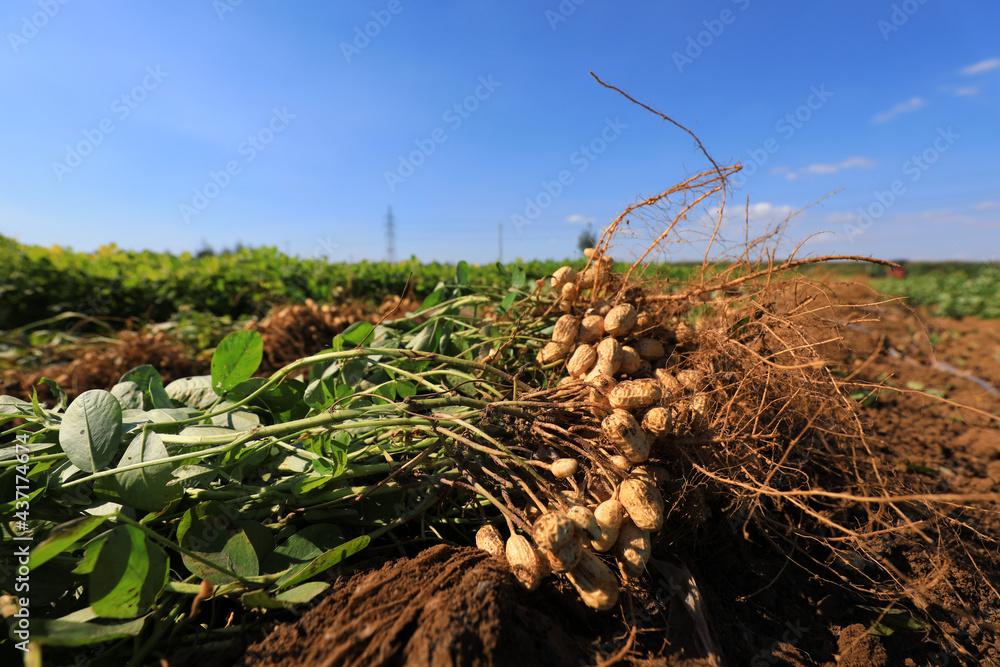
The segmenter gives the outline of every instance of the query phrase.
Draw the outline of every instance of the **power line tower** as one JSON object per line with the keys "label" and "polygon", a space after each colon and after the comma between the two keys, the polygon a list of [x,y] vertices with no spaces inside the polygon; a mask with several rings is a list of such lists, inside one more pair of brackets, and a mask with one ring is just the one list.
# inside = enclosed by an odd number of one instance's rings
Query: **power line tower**
{"label": "power line tower", "polygon": [[388,211],[386,224],[387,244],[387,261],[391,263],[395,261],[395,234],[394,219],[391,206],[389,206]]}

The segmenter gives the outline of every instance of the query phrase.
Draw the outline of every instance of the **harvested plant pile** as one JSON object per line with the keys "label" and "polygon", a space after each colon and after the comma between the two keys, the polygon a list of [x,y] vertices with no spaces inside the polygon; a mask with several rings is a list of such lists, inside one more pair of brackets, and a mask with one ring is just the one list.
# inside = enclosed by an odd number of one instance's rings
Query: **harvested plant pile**
{"label": "harvested plant pile", "polygon": [[[806,260],[749,262],[750,244],[741,260],[686,284],[643,280],[644,262],[694,207],[724,192],[732,168],[715,168],[629,208],[609,226],[581,272],[565,266],[533,286],[519,269],[505,276],[505,288],[471,288],[464,263],[414,311],[374,325],[359,321],[334,337],[330,347],[257,379],[266,344],[259,331],[243,330],[226,337],[213,354],[211,374],[164,383],[152,366],[135,367],[109,391],[91,389],[64,407],[0,396],[0,485],[12,501],[1,506],[5,549],[30,542],[31,598],[4,596],[2,614],[31,640],[30,652],[66,658],[88,645],[90,665],[141,665],[197,647],[208,651],[264,624],[269,610],[297,610],[331,587],[341,561],[378,548],[429,540],[473,544],[499,557],[529,591],[553,575],[587,605],[621,623],[621,656],[640,645],[634,602],[647,595],[650,571],[681,571],[689,543],[708,533],[768,543],[775,557],[846,588],[885,617],[894,607],[921,613],[934,603],[893,563],[889,553],[898,540],[924,539],[942,522],[956,522],[942,506],[972,498],[907,493],[872,453],[854,406],[818,351],[839,340],[823,289],[789,273]],[[651,210],[672,212],[647,252],[625,271],[614,272],[610,252],[625,217]],[[682,605],[692,617],[706,659],[718,661],[712,629],[694,581],[688,576]],[[381,630],[374,622],[343,642],[366,643]],[[0,571],[0,589],[15,593],[17,572]],[[334,326],[322,309],[307,307],[318,323]],[[679,563],[657,562],[653,554],[675,554]],[[17,626],[30,607],[30,632]]]}

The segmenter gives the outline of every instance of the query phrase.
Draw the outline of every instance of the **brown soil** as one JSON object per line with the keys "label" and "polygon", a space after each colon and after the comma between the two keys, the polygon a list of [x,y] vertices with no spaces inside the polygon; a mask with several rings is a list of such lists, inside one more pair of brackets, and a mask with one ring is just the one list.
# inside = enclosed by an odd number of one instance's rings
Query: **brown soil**
{"label": "brown soil", "polygon": [[477,549],[440,545],[425,550],[417,557],[393,562],[374,572],[359,574],[342,584],[318,606],[294,624],[279,626],[265,639],[249,647],[238,665],[261,667],[285,665],[507,665],[575,665],[587,656],[594,624],[601,620],[576,607],[568,609],[563,598],[552,588],[533,595],[525,594],[502,562]]}
{"label": "brown soil", "polygon": [[[178,341],[169,330],[154,325],[137,331],[123,330],[114,335],[89,337],[73,343],[53,346],[38,351],[41,357],[33,370],[0,367],[0,395],[10,395],[29,400],[33,389],[37,391],[39,400],[54,403],[56,399],[47,385],[38,385],[42,378],[53,378],[67,394],[69,401],[87,389],[111,389],[127,371],[144,364],[153,364],[166,384],[176,379],[209,372],[210,356],[196,354]],[[334,306],[320,306],[312,302],[276,307],[263,320],[250,322],[246,328],[260,331],[264,339],[263,361],[257,374],[267,376],[291,362],[329,347],[332,338],[354,323],[360,321],[376,322],[384,316],[396,316],[413,310],[420,304],[390,296],[378,307],[359,301]]]}

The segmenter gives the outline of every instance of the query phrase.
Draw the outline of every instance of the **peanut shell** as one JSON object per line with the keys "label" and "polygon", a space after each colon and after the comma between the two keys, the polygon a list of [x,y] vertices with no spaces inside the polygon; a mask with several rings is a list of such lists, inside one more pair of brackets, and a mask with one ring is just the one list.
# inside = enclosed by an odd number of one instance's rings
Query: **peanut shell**
{"label": "peanut shell", "polygon": [[561,289],[566,283],[570,283],[574,281],[576,277],[575,271],[570,266],[562,266],[552,273],[551,286],[555,289]]}
{"label": "peanut shell", "polygon": [[549,568],[547,562],[531,545],[527,538],[521,535],[513,535],[507,540],[505,551],[509,567],[520,583],[529,591],[536,589],[541,582],[549,574]]}
{"label": "peanut shell", "polygon": [[583,546],[579,540],[574,539],[554,550],[544,549],[539,550],[545,558],[550,569],[554,572],[566,572],[574,568],[580,561],[583,551]]}
{"label": "peanut shell", "polygon": [[479,549],[487,552],[496,557],[503,556],[505,551],[505,547],[503,539],[498,529],[491,524],[485,524],[476,532],[476,544]]}
{"label": "peanut shell", "polygon": [[618,409],[633,410],[644,408],[655,404],[661,399],[662,391],[658,382],[654,380],[624,380],[616,385],[608,396],[611,406]]}
{"label": "peanut shell", "polygon": [[610,310],[605,318],[605,331],[612,336],[622,336],[628,333],[636,323],[637,319],[637,311],[631,304],[625,303],[614,307]]}
{"label": "peanut shell", "polygon": [[605,334],[604,325],[604,318],[599,315],[593,314],[585,316],[582,320],[580,329],[578,335],[580,342],[587,343],[596,343]]}
{"label": "peanut shell", "polygon": [[567,573],[567,577],[576,589],[584,603],[599,611],[608,611],[617,604],[619,592],[618,582],[612,571],[595,555],[589,551],[583,550],[580,561],[572,570]]}
{"label": "peanut shell", "polygon": [[665,350],[664,346],[658,339],[645,337],[637,340],[633,345],[636,351],[641,358],[648,361],[653,362],[665,356]]}
{"label": "peanut shell", "polygon": [[555,551],[573,539],[575,528],[574,524],[565,514],[558,512],[548,512],[537,518],[532,527],[532,536],[538,547]]}
{"label": "peanut shell", "polygon": [[563,358],[568,354],[571,346],[569,344],[556,342],[550,342],[541,348],[536,356],[536,360],[539,365],[544,365]]}
{"label": "peanut shell", "polygon": [[663,437],[669,433],[673,425],[672,409],[668,407],[656,406],[647,411],[643,417],[641,424],[642,429],[647,433],[657,438]]}
{"label": "peanut shell", "polygon": [[622,348],[622,361],[619,370],[619,372],[627,376],[631,376],[640,370],[642,360],[636,350],[632,346],[624,345]]}
{"label": "peanut shell", "polygon": [[642,576],[645,571],[645,566],[651,554],[651,536],[650,532],[639,528],[630,520],[625,519],[622,524],[615,546],[615,552],[622,570],[627,574],[636,577]]}
{"label": "peanut shell", "polygon": [[586,375],[596,362],[598,357],[597,353],[593,346],[588,344],[581,344],[576,348],[567,365],[567,370],[571,376],[578,377]]}
{"label": "peanut shell", "polygon": [[624,517],[624,506],[617,500],[613,498],[598,505],[594,510],[594,516],[600,532],[600,537],[591,540],[591,547],[596,551],[603,552],[608,550],[615,544]]}
{"label": "peanut shell", "polygon": [[575,342],[580,325],[580,319],[570,314],[567,314],[560,317],[555,324],[552,337],[552,342],[570,344]]}
{"label": "peanut shell", "polygon": [[571,477],[578,471],[578,461],[573,458],[561,458],[554,461],[550,466],[550,470],[553,476],[559,479]]}
{"label": "peanut shell", "polygon": [[650,450],[650,443],[635,418],[628,411],[621,409],[615,409],[602,422],[602,431],[608,439],[617,449],[624,456],[634,463],[642,462],[648,458]]}
{"label": "peanut shell", "polygon": [[657,531],[662,527],[664,516],[664,503],[658,487],[646,479],[633,477],[623,481],[619,487],[618,498],[634,524],[644,530]]}

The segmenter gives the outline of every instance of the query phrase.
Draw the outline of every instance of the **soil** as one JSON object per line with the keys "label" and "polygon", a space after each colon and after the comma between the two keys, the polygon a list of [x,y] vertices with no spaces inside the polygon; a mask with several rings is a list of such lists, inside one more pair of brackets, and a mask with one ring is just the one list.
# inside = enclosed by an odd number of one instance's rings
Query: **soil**
{"label": "soil", "polygon": [[[891,565],[906,593],[887,607],[832,574],[820,575],[812,564],[782,558],[762,535],[745,535],[727,521],[707,521],[696,535],[666,536],[657,543],[645,577],[632,583],[614,612],[598,613],[585,608],[564,579],[550,577],[536,592],[523,591],[502,562],[466,545],[436,545],[391,562],[373,564],[334,585],[328,594],[303,615],[274,624],[266,635],[247,636],[223,653],[198,655],[200,663],[308,667],[315,665],[678,665],[905,666],[1000,665],[1000,558],[995,537],[1000,535],[1000,503],[956,500],[943,520],[923,530],[923,539],[901,540],[890,534],[866,556]],[[845,340],[826,351],[834,371],[864,395],[876,391],[859,411],[875,452],[914,493],[986,494],[1000,492],[1000,321],[925,319],[895,303],[836,314]],[[870,304],[873,295],[863,286],[837,286],[837,299]],[[310,352],[306,334],[291,332],[285,336],[303,341],[295,356]],[[192,664],[194,657],[176,654],[169,664]],[[721,517],[722,507],[691,508]],[[865,383],[890,385],[892,389],[865,389]],[[139,362],[162,366],[156,358]]]}

